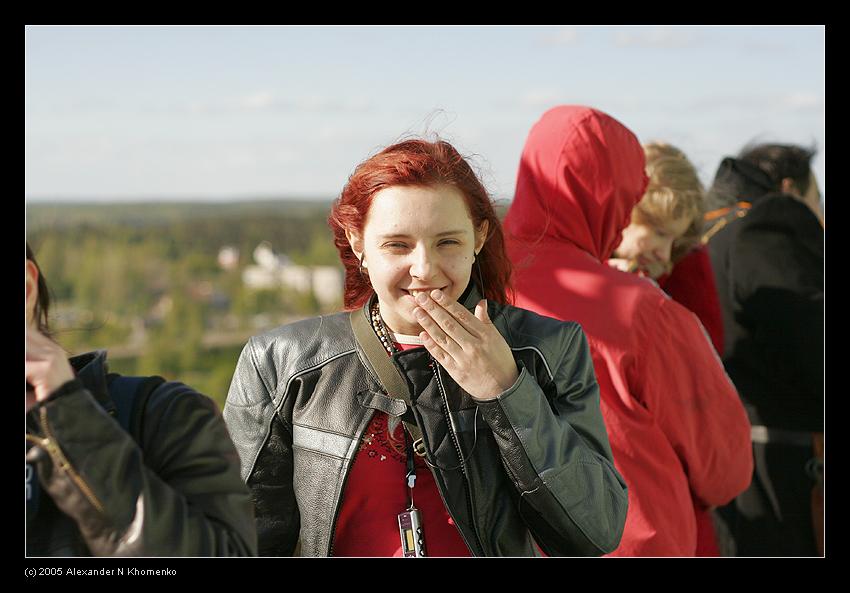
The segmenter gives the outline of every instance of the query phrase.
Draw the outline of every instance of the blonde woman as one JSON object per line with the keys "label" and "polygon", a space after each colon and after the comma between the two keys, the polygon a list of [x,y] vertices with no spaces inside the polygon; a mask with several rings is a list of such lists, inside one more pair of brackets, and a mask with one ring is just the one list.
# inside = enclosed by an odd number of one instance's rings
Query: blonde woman
{"label": "blonde woman", "polygon": [[706,248],[701,245],[704,211],[704,190],[694,166],[682,151],[676,147],[662,142],[653,142],[643,146],[649,183],[643,197],[633,211],[630,224],[623,232],[622,239],[609,264],[624,271],[636,273],[654,279],[667,294],[697,315],[707,332],[718,354],[723,354],[723,328],[721,312],[710,259]]}

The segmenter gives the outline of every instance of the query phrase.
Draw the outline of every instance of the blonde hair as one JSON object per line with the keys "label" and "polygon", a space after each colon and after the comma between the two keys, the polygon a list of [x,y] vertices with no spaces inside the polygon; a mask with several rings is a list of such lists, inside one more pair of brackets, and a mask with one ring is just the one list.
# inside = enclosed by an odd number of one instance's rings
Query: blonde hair
{"label": "blonde hair", "polygon": [[691,222],[685,233],[674,241],[671,257],[672,263],[676,263],[699,244],[703,226],[704,204],[704,190],[694,166],[681,150],[672,145],[660,142],[653,142],[643,146],[646,159],[646,172],[650,180],[644,196],[635,208],[632,217],[632,223],[651,225],[688,218]]}

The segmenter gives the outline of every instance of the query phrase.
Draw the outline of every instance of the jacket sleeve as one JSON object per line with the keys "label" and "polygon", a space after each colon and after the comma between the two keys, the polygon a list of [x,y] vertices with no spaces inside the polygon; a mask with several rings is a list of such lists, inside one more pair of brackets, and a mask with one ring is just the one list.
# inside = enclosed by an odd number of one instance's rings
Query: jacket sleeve
{"label": "jacket sleeve", "polygon": [[675,452],[687,477],[693,498],[707,507],[725,504],[748,487],[752,477],[753,463],[751,448],[750,424],[741,401],[705,331],[693,313],[665,296],[652,308],[656,314],[644,321],[642,329],[636,336],[636,366],[628,381],[635,396],[653,415],[655,421]]}
{"label": "jacket sleeve", "polygon": [[272,396],[277,384],[268,364],[263,365],[257,361],[257,350],[253,337],[244,348],[237,365],[224,409],[224,418],[240,456],[242,464],[242,477],[249,487],[254,504],[260,556],[292,556],[295,551],[300,529],[300,516],[294,491],[293,474],[292,430],[276,409]]}
{"label": "jacket sleeve", "polygon": [[615,468],[606,430],[600,410],[599,393],[589,348],[584,333],[577,324],[561,332],[556,364],[550,367],[554,376],[539,379],[550,387],[548,398],[535,376],[524,365],[515,384],[494,400],[478,403],[500,449],[503,463],[520,496],[520,513],[542,551],[551,556],[600,555],[616,549],[622,536],[628,503],[626,484]]}
{"label": "jacket sleeve", "polygon": [[30,425],[38,427],[27,438],[36,445],[28,452],[28,460],[36,462],[42,486],[61,510],[75,521],[91,553],[97,556],[247,556],[256,554],[256,537],[249,493],[239,478],[239,459],[213,401],[180,383],[164,383],[151,396],[145,409],[143,449],[108,415],[79,380],[67,382],[46,401],[32,408]]}

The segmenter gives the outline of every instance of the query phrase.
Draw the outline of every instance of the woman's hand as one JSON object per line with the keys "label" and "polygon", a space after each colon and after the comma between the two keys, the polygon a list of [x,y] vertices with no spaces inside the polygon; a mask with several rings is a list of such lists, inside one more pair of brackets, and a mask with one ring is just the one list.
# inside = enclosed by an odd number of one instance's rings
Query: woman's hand
{"label": "woman's hand", "polygon": [[619,258],[612,258],[607,261],[609,266],[624,272],[633,273],[637,271],[637,265],[635,261],[627,259]]}
{"label": "woman's hand", "polygon": [[425,331],[419,333],[425,347],[463,389],[476,399],[484,400],[494,398],[511,387],[519,376],[517,366],[509,346],[489,318],[485,300],[480,301],[476,306],[474,315],[457,302],[451,301],[439,290],[434,290],[428,295],[421,293],[415,298],[418,305],[414,310],[414,315]]}
{"label": "woman's hand", "polygon": [[642,277],[656,279],[671,272],[673,266],[668,262],[649,262],[645,267],[641,267],[637,261],[618,258],[612,258],[607,261],[609,266],[628,273],[634,273]]}
{"label": "woman's hand", "polygon": [[37,402],[43,401],[51,394],[65,383],[73,379],[75,375],[67,359],[66,354],[60,346],[40,333],[34,326],[27,326],[26,333],[25,374],[27,383],[26,394],[26,412]]}

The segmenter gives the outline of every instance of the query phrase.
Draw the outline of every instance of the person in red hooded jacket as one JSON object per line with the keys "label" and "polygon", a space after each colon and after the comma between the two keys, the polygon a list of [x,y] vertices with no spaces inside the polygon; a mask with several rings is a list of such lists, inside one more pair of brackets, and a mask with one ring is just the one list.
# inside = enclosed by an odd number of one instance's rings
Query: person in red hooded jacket
{"label": "person in red hooded jacket", "polygon": [[725,504],[748,486],[752,473],[749,422],[736,391],[697,318],[653,284],[636,275],[622,273],[607,264],[647,186],[644,151],[634,134],[611,116],[586,106],[560,106],[547,111],[531,130],[521,157],[515,196],[503,222],[509,239],[509,255],[515,265],[517,305],[551,317],[580,322],[588,338],[601,394],[601,405],[616,465],[629,487],[629,505],[624,534],[614,556],[694,556],[698,537],[693,501],[709,507]]}
{"label": "person in red hooded jacket", "polygon": [[[623,233],[623,239],[614,252],[615,259],[607,261],[612,267],[654,279],[662,290],[697,316],[702,324],[719,356],[723,356],[723,329],[722,316],[712,267],[707,248],[699,243],[703,233],[704,201],[704,190],[695,167],[683,152],[675,146],[662,142],[651,142],[643,146],[649,183],[644,195],[632,212],[630,223]],[[695,501],[697,528],[697,556],[721,556],[712,515],[699,502]]]}

